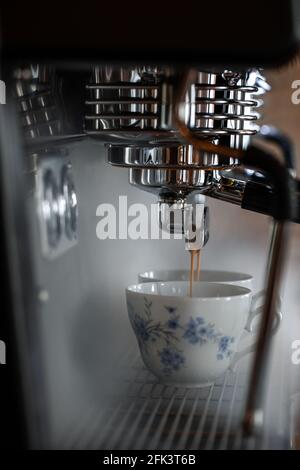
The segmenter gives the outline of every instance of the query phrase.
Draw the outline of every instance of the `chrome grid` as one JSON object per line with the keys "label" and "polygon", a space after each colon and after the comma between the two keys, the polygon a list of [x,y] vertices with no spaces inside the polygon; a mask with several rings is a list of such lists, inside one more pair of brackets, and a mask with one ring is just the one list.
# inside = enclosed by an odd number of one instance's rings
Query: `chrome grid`
{"label": "chrome grid", "polygon": [[[212,386],[199,388],[174,387],[158,383],[154,376],[145,369],[139,357],[135,355],[131,368],[121,390],[119,385],[105,410],[91,410],[90,415],[83,420],[79,428],[69,434],[69,440],[63,444],[65,448],[83,449],[136,450],[140,449],[159,450],[235,449],[243,447],[239,429],[240,421],[245,397],[247,373],[244,368],[235,372],[229,371]],[[254,441],[250,446],[255,447]]]}
{"label": "chrome grid", "polygon": [[[96,66],[93,71],[92,81],[86,84],[87,97],[85,103],[86,107],[85,126],[86,133],[95,136],[103,134],[107,135],[107,142],[113,143],[117,134],[128,140],[128,135],[123,132],[141,131],[140,140],[144,132],[154,131],[157,139],[157,132],[165,134],[165,138],[172,137],[173,124],[170,114],[173,97],[173,89],[169,85],[170,71],[166,69],[162,71],[155,68],[146,72],[134,67],[113,69],[106,66]],[[230,138],[230,144],[238,148],[244,148],[244,137],[256,134],[259,129],[257,121],[260,117],[259,108],[264,104],[260,96],[270,89],[264,78],[258,70],[250,70],[246,73],[236,73],[226,71],[222,73],[199,72],[196,81],[190,88],[186,98],[186,115],[188,115],[188,126],[200,135],[216,140],[226,137]],[[167,143],[162,141],[162,146]]]}

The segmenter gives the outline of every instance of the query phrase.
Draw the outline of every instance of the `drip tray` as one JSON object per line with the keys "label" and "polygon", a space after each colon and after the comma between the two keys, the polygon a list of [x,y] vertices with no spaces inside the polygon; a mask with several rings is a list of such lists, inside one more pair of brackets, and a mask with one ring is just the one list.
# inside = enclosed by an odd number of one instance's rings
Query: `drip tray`
{"label": "drip tray", "polygon": [[[80,438],[67,445],[73,448],[117,450],[136,450],[140,449],[161,450],[233,449],[242,447],[242,439],[239,431],[246,391],[247,375],[245,369],[234,372],[229,371],[212,386],[197,388],[174,387],[158,383],[154,376],[145,369],[139,356],[135,354],[129,363],[133,364],[126,375],[121,388],[119,383],[115,390],[115,395],[106,409],[99,412],[91,411],[91,419],[85,423],[84,429],[77,431]],[[255,442],[250,442],[250,448],[256,447]]]}

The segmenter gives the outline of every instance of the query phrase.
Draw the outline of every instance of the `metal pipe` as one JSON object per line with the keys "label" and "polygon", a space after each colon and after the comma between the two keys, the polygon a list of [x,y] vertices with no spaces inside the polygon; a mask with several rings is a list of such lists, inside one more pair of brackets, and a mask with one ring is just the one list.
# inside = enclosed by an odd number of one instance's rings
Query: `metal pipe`
{"label": "metal pipe", "polygon": [[204,194],[210,197],[237,205],[241,206],[244,192],[246,183],[246,181],[243,181],[236,178],[228,177],[227,178],[221,177],[220,181],[216,184],[212,185]]}
{"label": "metal pipe", "polygon": [[283,270],[288,239],[288,223],[285,221],[274,221],[273,230],[270,247],[270,257],[268,265],[266,297],[259,333],[256,352],[250,378],[244,418],[243,423],[243,431],[248,436],[261,431],[263,424],[263,409],[265,376],[271,349],[271,334],[272,326],[275,316],[275,312],[278,299],[278,294]]}
{"label": "metal pipe", "polygon": [[[256,148],[252,148],[245,152],[235,149],[235,157],[241,159],[246,167],[259,169],[263,171],[269,171],[273,184],[278,191],[275,203],[273,233],[270,248],[266,286],[266,296],[260,328],[256,352],[252,368],[244,417],[242,425],[243,432],[250,437],[263,427],[263,405],[265,378],[271,347],[272,328],[281,280],[288,237],[286,220],[294,216],[294,202],[292,198],[292,192],[290,176],[286,165],[279,162],[270,155]],[[180,105],[187,87],[191,81],[191,77],[187,72],[180,83],[173,113],[173,118],[178,130],[187,143],[200,150],[205,150],[209,152],[216,152],[224,156],[228,156],[231,149],[217,146],[199,140],[184,123],[180,115]]]}

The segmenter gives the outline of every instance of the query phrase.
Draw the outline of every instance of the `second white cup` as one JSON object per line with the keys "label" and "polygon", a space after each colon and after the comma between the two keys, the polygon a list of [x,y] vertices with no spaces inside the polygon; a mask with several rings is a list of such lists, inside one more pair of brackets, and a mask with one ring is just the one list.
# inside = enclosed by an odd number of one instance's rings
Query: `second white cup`
{"label": "second white cup", "polygon": [[[218,283],[235,285],[249,289],[251,292],[251,308],[252,310],[259,305],[263,304],[265,293],[264,289],[254,293],[253,291],[254,285],[253,287],[254,281],[253,276],[249,274],[239,272],[216,270],[201,270],[199,281],[209,283]],[[138,274],[138,283],[157,282],[189,281],[190,271],[185,269],[170,269],[168,270],[163,269],[159,270],[151,270]]]}

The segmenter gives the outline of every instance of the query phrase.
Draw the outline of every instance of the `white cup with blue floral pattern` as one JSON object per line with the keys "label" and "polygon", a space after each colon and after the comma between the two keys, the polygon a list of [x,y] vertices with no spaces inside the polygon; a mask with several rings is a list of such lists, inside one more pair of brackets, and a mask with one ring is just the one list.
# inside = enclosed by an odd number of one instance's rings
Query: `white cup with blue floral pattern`
{"label": "white cup with blue floral pattern", "polygon": [[261,312],[261,308],[251,309],[251,293],[250,289],[235,285],[209,282],[195,282],[193,286],[193,297],[188,296],[189,283],[185,281],[174,281],[170,282],[150,282],[131,286],[126,289],[126,295],[129,318],[137,339],[143,361],[148,369],[161,381],[169,384],[189,386],[203,386],[214,383],[234,362],[250,352],[251,347],[241,348],[240,342],[243,332],[251,333],[251,326],[254,319]]}

